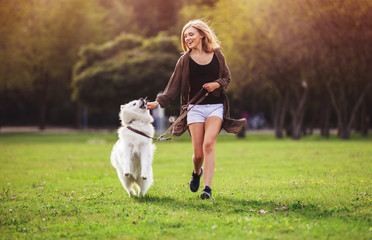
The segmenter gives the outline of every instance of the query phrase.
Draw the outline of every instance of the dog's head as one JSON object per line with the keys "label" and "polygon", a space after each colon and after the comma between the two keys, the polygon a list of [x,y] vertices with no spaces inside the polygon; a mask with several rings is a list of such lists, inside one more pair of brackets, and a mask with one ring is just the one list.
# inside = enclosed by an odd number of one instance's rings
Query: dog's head
{"label": "dog's head", "polygon": [[119,115],[122,125],[128,125],[130,122],[135,121],[139,121],[145,123],[151,123],[153,122],[153,118],[150,114],[149,110],[146,107],[146,100],[142,98],[138,100],[134,100],[124,105],[121,105],[121,109]]}

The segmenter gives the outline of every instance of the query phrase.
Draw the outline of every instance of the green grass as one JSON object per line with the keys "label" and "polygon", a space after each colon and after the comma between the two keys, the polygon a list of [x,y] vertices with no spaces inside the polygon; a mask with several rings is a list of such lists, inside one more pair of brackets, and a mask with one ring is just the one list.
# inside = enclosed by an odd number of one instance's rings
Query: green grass
{"label": "green grass", "polygon": [[372,139],[353,136],[351,141],[343,141],[336,138],[324,139],[317,136],[310,136],[298,141],[288,139],[276,140],[270,135],[247,135],[247,139],[237,139],[234,135],[219,136],[216,152],[216,169],[212,187],[215,201],[205,201],[200,199],[198,194],[191,193],[188,186],[192,168],[191,160],[192,150],[188,135],[171,142],[156,143],[157,147],[153,167],[155,181],[145,198],[129,198],[119,181],[109,159],[112,147],[117,138],[115,133],[15,134],[17,133],[0,134],[0,239],[51,239],[66,238],[103,239],[198,239],[202,236],[206,239],[372,239],[371,200]]}

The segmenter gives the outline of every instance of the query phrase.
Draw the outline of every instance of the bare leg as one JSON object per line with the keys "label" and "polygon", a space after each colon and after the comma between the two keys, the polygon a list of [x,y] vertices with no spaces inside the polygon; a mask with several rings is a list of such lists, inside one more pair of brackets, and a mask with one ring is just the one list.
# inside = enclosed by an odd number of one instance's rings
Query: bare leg
{"label": "bare leg", "polygon": [[204,123],[194,123],[189,125],[189,130],[190,130],[193,147],[193,151],[194,153],[192,158],[194,167],[194,172],[199,175],[200,175],[201,171],[201,168],[203,164],[204,158],[203,150],[204,132]]}
{"label": "bare leg", "polygon": [[206,118],[205,127],[204,138],[203,142],[204,164],[204,186],[208,186],[211,187],[213,177],[215,168],[215,147],[218,135],[220,131],[222,123],[222,121],[219,117],[213,116]]}

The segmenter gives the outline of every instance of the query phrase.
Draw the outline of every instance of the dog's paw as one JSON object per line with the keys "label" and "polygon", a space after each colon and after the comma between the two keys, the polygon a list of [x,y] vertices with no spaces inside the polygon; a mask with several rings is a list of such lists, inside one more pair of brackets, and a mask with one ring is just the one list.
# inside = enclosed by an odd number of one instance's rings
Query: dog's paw
{"label": "dog's paw", "polygon": [[137,196],[135,191],[133,190],[135,189],[129,189],[131,190],[127,190],[127,191],[129,195],[129,197],[136,197]]}

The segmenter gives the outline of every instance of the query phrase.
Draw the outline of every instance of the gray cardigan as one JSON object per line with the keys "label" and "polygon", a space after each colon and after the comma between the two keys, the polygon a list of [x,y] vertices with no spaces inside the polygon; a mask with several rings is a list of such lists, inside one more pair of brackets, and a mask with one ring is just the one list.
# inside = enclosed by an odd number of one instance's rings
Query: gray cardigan
{"label": "gray cardigan", "polygon": [[[157,95],[156,102],[157,100],[162,108],[169,106],[171,100],[172,100],[181,92],[181,110],[180,115],[186,110],[182,108],[182,106],[186,106],[189,101],[190,82],[189,81],[189,68],[190,50],[180,57],[176,64],[175,69],[163,93]],[[219,97],[222,93],[224,108],[223,121],[222,128],[231,133],[237,133],[243,129],[241,128],[246,128],[246,121],[244,118],[236,120],[230,118],[228,96],[227,98],[226,92],[231,81],[231,76],[230,71],[225,61],[225,59],[221,51],[218,48],[215,53],[219,63],[219,78],[215,80],[222,86],[211,93]],[[182,135],[188,128],[186,118],[184,118],[175,128],[174,134],[178,136]]]}

